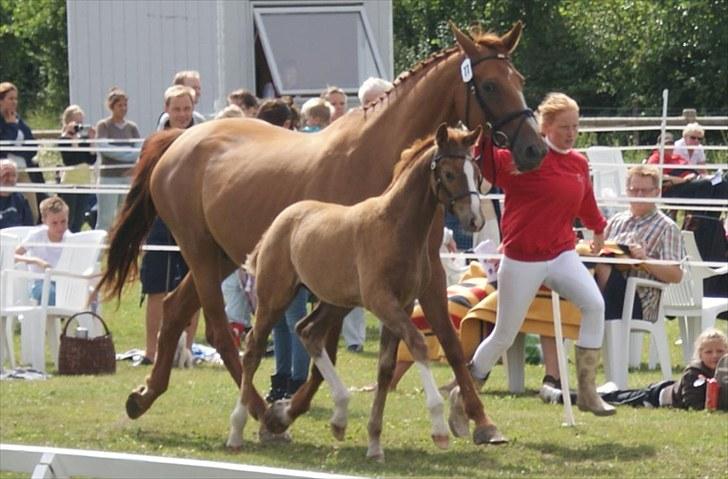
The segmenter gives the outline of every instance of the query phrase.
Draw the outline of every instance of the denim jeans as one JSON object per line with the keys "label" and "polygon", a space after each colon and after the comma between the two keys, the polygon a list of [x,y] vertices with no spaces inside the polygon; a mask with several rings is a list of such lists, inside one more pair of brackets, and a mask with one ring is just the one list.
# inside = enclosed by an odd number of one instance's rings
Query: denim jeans
{"label": "denim jeans", "polygon": [[[43,280],[35,280],[31,288],[31,297],[36,300],[39,305],[41,302]],[[50,285],[49,292],[49,296],[48,305],[53,307],[56,303],[56,284],[53,280]]]}
{"label": "denim jeans", "polygon": [[309,291],[301,286],[296,295],[291,302],[283,318],[277,322],[273,329],[274,350],[276,366],[276,375],[289,376],[294,380],[299,380],[303,381],[307,379],[310,359],[308,354],[295,331],[295,324],[307,314],[306,305],[309,295]]}

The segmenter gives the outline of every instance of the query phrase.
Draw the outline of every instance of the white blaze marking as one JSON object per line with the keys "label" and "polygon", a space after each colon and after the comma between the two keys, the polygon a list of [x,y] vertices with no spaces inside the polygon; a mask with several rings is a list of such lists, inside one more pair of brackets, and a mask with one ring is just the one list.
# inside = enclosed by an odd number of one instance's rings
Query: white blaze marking
{"label": "white blaze marking", "polygon": [[[471,161],[464,161],[464,170],[467,180],[468,187],[469,191],[478,192],[475,182],[475,173],[473,165]],[[471,194],[470,197],[471,207],[471,211],[473,215],[477,218],[480,214],[480,202],[479,195],[475,194]]]}

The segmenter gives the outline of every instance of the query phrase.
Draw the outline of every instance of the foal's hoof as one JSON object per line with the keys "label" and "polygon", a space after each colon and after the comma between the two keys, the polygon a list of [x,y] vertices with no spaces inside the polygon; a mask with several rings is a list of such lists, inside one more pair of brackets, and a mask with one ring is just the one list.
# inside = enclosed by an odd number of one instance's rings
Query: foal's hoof
{"label": "foal's hoof", "polygon": [[290,400],[278,400],[273,403],[265,412],[261,422],[262,422],[263,427],[273,434],[279,434],[284,433],[290,424],[290,420],[287,414],[287,409],[290,403]]}
{"label": "foal's hoof", "polygon": [[289,432],[285,430],[280,433],[275,433],[267,429],[262,423],[259,432],[259,441],[262,443],[290,443],[292,440]]}
{"label": "foal's hoof", "polygon": [[331,432],[334,438],[339,441],[343,441],[345,437],[346,427],[346,425],[341,426],[330,422],[330,426]]}
{"label": "foal's hoof", "polygon": [[380,451],[372,453],[367,453],[367,459],[383,464],[385,460],[384,452],[380,450]]}
{"label": "foal's hoof", "polygon": [[508,443],[508,439],[499,432],[498,428],[494,425],[489,425],[476,428],[473,434],[473,441],[476,445],[487,444],[495,445]]}
{"label": "foal's hoof", "polygon": [[439,449],[443,449],[444,450],[449,448],[449,436],[447,435],[431,435],[432,439],[434,443]]}
{"label": "foal's hoof", "polygon": [[129,395],[126,402],[126,411],[129,418],[133,419],[137,419],[147,411],[151,405],[151,402],[148,398],[150,393],[146,386],[140,386]]}
{"label": "foal's hoof", "polygon": [[448,424],[452,433],[456,437],[466,437],[470,434],[469,427],[469,419],[465,411],[460,394],[460,389],[457,385],[449,394],[450,414],[448,420]]}

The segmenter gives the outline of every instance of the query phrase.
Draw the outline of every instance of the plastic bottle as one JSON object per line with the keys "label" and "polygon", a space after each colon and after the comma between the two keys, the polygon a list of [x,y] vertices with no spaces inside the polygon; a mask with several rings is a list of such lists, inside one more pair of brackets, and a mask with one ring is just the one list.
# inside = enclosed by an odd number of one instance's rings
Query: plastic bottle
{"label": "plastic bottle", "polygon": [[705,408],[712,411],[717,409],[718,403],[718,399],[720,386],[715,378],[707,378],[706,393]]}

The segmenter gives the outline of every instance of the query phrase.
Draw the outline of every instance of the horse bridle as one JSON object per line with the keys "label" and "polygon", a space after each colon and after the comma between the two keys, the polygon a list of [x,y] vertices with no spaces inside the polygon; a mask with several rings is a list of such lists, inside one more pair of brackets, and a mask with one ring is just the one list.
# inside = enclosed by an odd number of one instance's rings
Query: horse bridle
{"label": "horse bridle", "polygon": [[[470,72],[469,78],[466,81],[464,75],[463,79],[466,86],[465,93],[465,123],[469,126],[469,111],[470,107],[469,94],[474,95],[479,106],[484,116],[487,120],[485,126],[490,129],[491,140],[494,145],[500,148],[505,148],[509,146],[513,146],[516,142],[521,128],[524,122],[529,118],[534,118],[534,112],[529,108],[522,110],[509,113],[495,123],[491,123],[488,119],[496,117],[487,104],[475,82],[475,77],[473,68],[480,63],[490,60],[500,60],[510,62],[510,56],[502,53],[498,53],[485,56],[473,61],[466,54],[465,59],[461,65],[461,74],[465,75],[466,67]],[[505,132],[501,130],[502,127],[520,117],[520,121],[518,124],[511,140]]]}
{"label": "horse bridle", "polygon": [[[442,154],[438,148],[431,160],[430,165],[430,169],[435,177],[435,182],[436,188],[435,195],[438,200],[448,207],[449,211],[452,211],[456,201],[469,196],[474,195],[479,198],[479,192],[483,179],[479,169],[472,155],[468,154]],[[456,158],[471,162],[474,172],[477,172],[479,176],[478,180],[477,191],[467,189],[456,194],[451,193],[449,189],[442,184],[442,180],[438,171],[439,162],[445,158]],[[441,191],[444,191],[447,196],[445,202],[440,199]]]}

